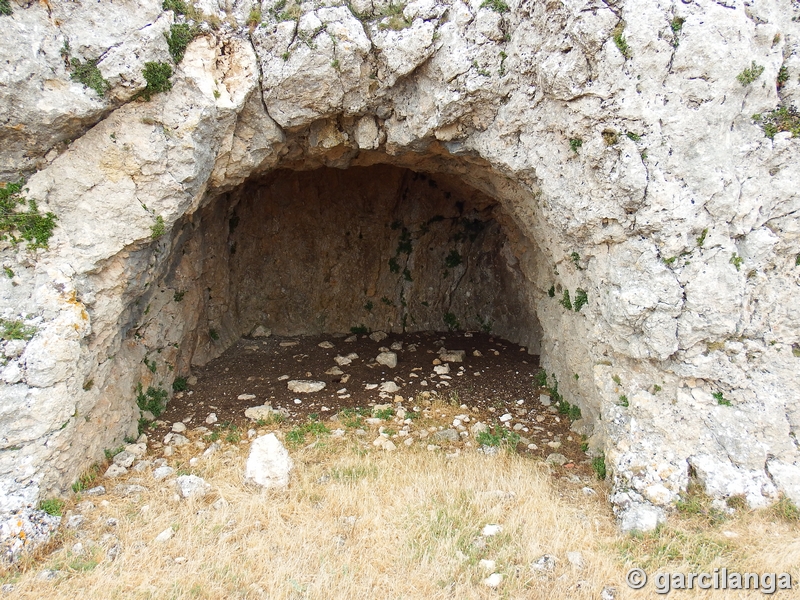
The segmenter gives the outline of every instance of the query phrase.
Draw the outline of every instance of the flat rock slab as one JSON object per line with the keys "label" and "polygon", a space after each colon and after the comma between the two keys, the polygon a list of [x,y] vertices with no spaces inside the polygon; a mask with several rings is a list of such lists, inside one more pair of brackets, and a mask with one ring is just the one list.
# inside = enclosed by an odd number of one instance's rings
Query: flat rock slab
{"label": "flat rock slab", "polygon": [[386,366],[390,368],[395,368],[397,365],[397,354],[393,352],[381,352],[376,358],[376,362],[382,365]]}
{"label": "flat rock slab", "polygon": [[287,384],[289,391],[296,393],[314,393],[320,391],[326,387],[326,383],[321,381],[299,380],[289,380]]}

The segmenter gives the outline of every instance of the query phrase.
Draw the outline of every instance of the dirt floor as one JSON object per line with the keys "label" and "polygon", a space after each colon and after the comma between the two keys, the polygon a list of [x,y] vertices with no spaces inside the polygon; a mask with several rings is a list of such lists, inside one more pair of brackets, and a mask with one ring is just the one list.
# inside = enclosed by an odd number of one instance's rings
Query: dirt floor
{"label": "dirt floor", "polygon": [[[478,422],[500,428],[502,416],[506,432],[514,431],[521,437],[516,447],[520,453],[543,459],[556,452],[568,458],[567,467],[588,473],[589,460],[581,449],[582,437],[570,431],[570,420],[553,405],[545,406],[540,399],[550,393],[533,382],[539,368],[538,356],[528,354],[525,348],[482,332],[389,334],[378,342],[366,335],[243,339],[217,359],[196,371],[187,392],[178,392],[148,435],[155,441],[165,436],[176,422],[183,422],[188,428],[207,427],[209,432],[256,426],[244,413],[247,408],[266,404],[286,414],[286,426],[318,420],[335,429],[344,409],[363,409],[362,414],[369,417],[375,405],[420,412],[421,420],[387,419],[387,423],[408,424],[404,431],[389,434],[396,443],[423,427],[431,436],[449,426],[441,420],[447,414],[431,414],[431,404],[438,399],[455,409],[455,417],[467,415],[469,420],[461,419],[462,433]],[[326,388],[314,393],[295,393],[288,389],[289,380],[322,381]],[[435,443],[448,449],[478,446],[475,434],[461,435],[459,442],[437,439]],[[397,367],[390,368],[375,361],[383,350],[397,353]],[[463,362],[440,361],[441,350],[464,350]],[[396,392],[380,392],[380,384],[393,381],[399,388]],[[338,366],[334,359],[357,354],[350,364]],[[449,365],[449,374],[436,374],[434,369],[445,365]],[[206,422],[212,412],[217,422]]]}

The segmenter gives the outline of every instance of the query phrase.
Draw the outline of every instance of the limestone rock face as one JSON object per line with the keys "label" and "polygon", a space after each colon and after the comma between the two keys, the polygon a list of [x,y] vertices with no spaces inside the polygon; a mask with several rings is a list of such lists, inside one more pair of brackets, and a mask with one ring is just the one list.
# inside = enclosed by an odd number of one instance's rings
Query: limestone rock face
{"label": "limestone rock face", "polygon": [[[138,393],[171,389],[172,379],[217,356],[245,333],[267,330],[333,333],[362,325],[393,332],[410,328],[483,327],[532,347],[568,402],[580,406],[593,448],[603,449],[617,491],[612,498],[631,528],[646,525],[687,486],[690,470],[719,498],[742,493],[756,507],[785,494],[797,500],[800,463],[800,314],[795,307],[800,284],[799,138],[763,128],[777,107],[800,107],[800,6],[789,0],[672,3],[631,0],[588,6],[578,1],[517,3],[501,14],[477,1],[416,0],[398,14],[362,0],[343,6],[305,5],[283,14],[262,3],[263,23],[244,28],[253,1],[198,2],[197,32],[179,65],[172,63],[164,33],[187,18],[163,10],[160,0],[114,2],[101,12],[93,2],[11,3],[13,15],[2,15],[0,89],[0,181],[27,179],[25,196],[59,217],[47,250],[0,242],[1,259],[14,276],[0,278],[0,317],[34,328],[30,340],[3,340],[0,392],[0,511],[19,509],[68,486],[107,449],[136,433]],[[145,87],[144,63],[167,62],[173,69],[172,88],[146,102],[132,99]],[[291,206],[313,205],[327,218],[319,243]],[[102,95],[71,77],[92,60],[107,84]],[[316,262],[307,316],[287,308]],[[382,200],[334,194],[332,170]],[[292,254],[280,236],[291,237],[313,260],[280,262]],[[348,294],[347,313],[325,300],[327,288]],[[383,184],[417,176],[415,185],[396,184],[392,196]],[[370,260],[338,261],[342,249]]]}

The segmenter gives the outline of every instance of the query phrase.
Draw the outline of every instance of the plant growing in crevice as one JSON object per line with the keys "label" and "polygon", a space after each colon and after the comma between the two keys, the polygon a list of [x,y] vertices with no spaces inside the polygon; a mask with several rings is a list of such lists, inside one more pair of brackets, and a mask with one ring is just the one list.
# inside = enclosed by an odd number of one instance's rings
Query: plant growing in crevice
{"label": "plant growing in crevice", "polygon": [[577,270],[583,270],[583,267],[581,267],[580,262],[580,256],[577,252],[573,251],[570,255],[571,260],[573,261],[574,265]]}
{"label": "plant growing in crevice", "polygon": [[455,314],[451,312],[444,313],[443,320],[447,326],[450,331],[455,331],[460,329],[460,325]]}
{"label": "plant growing in crevice", "polygon": [[725,399],[723,393],[721,392],[714,392],[716,393],[712,393],[712,395],[715,399],[716,400],[718,405],[725,406],[732,406],[731,402],[729,400]]}
{"label": "plant growing in crevice", "polygon": [[779,69],[776,79],[776,86],[779,91],[789,80],[789,75],[788,68],[783,64]]}
{"label": "plant growing in crevice", "polygon": [[618,405],[624,408],[628,408],[629,406],[629,401],[626,395],[620,395],[619,398]]}
{"label": "plant growing in crevice", "polygon": [[606,129],[602,131],[602,137],[607,146],[612,146],[618,143],[619,139],[618,133],[610,129]]}
{"label": "plant growing in crevice", "polygon": [[510,8],[507,3],[502,0],[485,0],[481,3],[480,8],[487,8],[501,14],[509,12]]}
{"label": "plant growing in crevice", "polygon": [[573,308],[570,298],[569,290],[565,289],[562,298],[559,302],[566,310],[571,311]]}
{"label": "plant growing in crevice", "polygon": [[629,139],[635,142],[637,142],[641,140],[641,136],[633,132],[627,131],[626,135]]}
{"label": "plant growing in crevice", "polygon": [[11,6],[9,0],[0,0],[0,15],[10,16],[14,13]]}
{"label": "plant growing in crevice", "polygon": [[[84,62],[77,58],[71,58],[70,63],[71,71],[70,78],[81,83],[86,87],[95,91],[98,96],[104,96],[110,88],[110,84],[103,77],[97,65],[100,59],[88,60]],[[68,50],[68,45],[64,45]]]}
{"label": "plant growing in crevice", "polygon": [[9,320],[0,318],[0,339],[7,341],[12,340],[31,340],[37,331],[37,327],[25,325],[23,321],[18,319]]}
{"label": "plant growing in crevice", "polygon": [[780,132],[790,132],[793,137],[800,137],[800,112],[792,106],[780,106],[769,113],[752,115],[753,120],[761,125],[766,137],[773,139],[776,134]]}
{"label": "plant growing in crevice", "polygon": [[673,38],[672,45],[677,48],[679,44],[679,36],[682,30],[685,19],[675,16],[670,22],[670,27],[673,34]]}
{"label": "plant growing in crevice", "polygon": [[153,95],[171,90],[172,86],[170,79],[173,73],[172,67],[169,64],[160,62],[146,62],[144,66],[143,73],[146,83],[146,87],[137,94],[136,98],[140,98],[145,101],[150,101]]}
{"label": "plant growing in crevice", "polygon": [[555,291],[556,293],[555,286],[556,285],[551,285],[551,286],[548,291],[548,296],[551,298],[555,297]]}
{"label": "plant growing in crevice", "polygon": [[578,153],[578,149],[583,146],[583,140],[580,138],[570,138],[569,140],[569,144],[570,148],[573,152],[577,154]]}
{"label": "plant growing in crevice", "polygon": [[164,34],[168,45],[169,51],[176,65],[181,62],[185,54],[186,49],[189,44],[200,32],[200,28],[184,23],[171,24],[169,33]]}
{"label": "plant growing in crevice", "polygon": [[155,221],[155,223],[150,227],[151,231],[151,239],[156,240],[165,234],[166,230],[165,223],[162,215],[157,215]]}
{"label": "plant growing in crevice", "polygon": [[215,329],[211,328],[208,332],[210,339],[216,342],[220,339],[219,332]]}
{"label": "plant growing in crevice", "polygon": [[461,264],[462,264],[462,257],[456,249],[452,249],[445,259],[445,264],[447,268],[454,268]]}
{"label": "plant growing in crevice", "polygon": [[703,246],[708,234],[708,228],[704,228],[701,233],[701,235],[696,239],[698,248]]}
{"label": "plant growing in crevice", "polygon": [[411,27],[412,21],[406,18],[404,15],[405,4],[397,4],[391,2],[382,13],[380,16],[384,18],[388,17],[388,20],[380,23],[379,28],[381,30],[388,30],[398,31]]}
{"label": "plant growing in crevice", "polygon": [[738,256],[738,254],[734,252],[730,260],[730,263],[734,265],[737,271],[740,271],[740,268],[744,260],[742,257]]}
{"label": "plant growing in crevice", "polygon": [[186,391],[188,388],[187,378],[183,377],[178,377],[173,381],[172,385],[173,391],[178,392],[182,391]]}
{"label": "plant growing in crevice", "polygon": [[136,390],[136,398],[137,406],[143,411],[150,412],[156,419],[163,412],[166,406],[166,400],[168,396],[168,392],[161,388],[156,388],[149,386],[145,393],[141,383],[138,383]]}
{"label": "plant growing in crevice", "polygon": [[574,309],[575,313],[580,311],[582,307],[588,303],[588,296],[586,291],[581,288],[578,288],[575,293]]}
{"label": "plant growing in crevice", "polygon": [[361,324],[362,325],[352,327],[350,328],[350,332],[355,335],[367,335],[369,332],[369,330],[365,325]]}
{"label": "plant growing in crevice", "polygon": [[591,465],[592,469],[595,473],[598,479],[605,480],[607,475],[607,470],[605,462],[605,456],[601,453],[600,455],[596,456],[592,460]]}
{"label": "plant growing in crevice", "polygon": [[629,59],[631,56],[630,48],[623,34],[624,34],[625,24],[621,21],[615,28],[612,33],[613,40],[616,46],[625,59]]}
{"label": "plant growing in crevice", "polygon": [[754,61],[752,61],[751,66],[745,69],[737,75],[736,79],[742,86],[746,86],[752,83],[758,79],[764,71],[765,68]]}
{"label": "plant growing in crevice", "polygon": [[[31,199],[26,200],[22,194],[24,178],[15,183],[9,182],[0,188],[0,240],[8,240],[16,246],[21,240],[27,242],[27,249],[47,248],[49,240],[52,236],[57,218],[55,214],[50,211],[43,215],[39,212],[36,201]],[[19,209],[27,204],[27,211]]]}
{"label": "plant growing in crevice", "polygon": [[250,10],[245,24],[251,28],[255,28],[261,23],[262,17],[262,12],[259,7],[255,7]]}
{"label": "plant growing in crevice", "polygon": [[65,505],[65,501],[59,498],[49,498],[51,499],[42,500],[39,504],[39,509],[52,516],[61,516]]}
{"label": "plant growing in crevice", "polygon": [[372,311],[374,307],[374,303],[370,300],[365,303],[363,307],[367,312],[371,312]]}

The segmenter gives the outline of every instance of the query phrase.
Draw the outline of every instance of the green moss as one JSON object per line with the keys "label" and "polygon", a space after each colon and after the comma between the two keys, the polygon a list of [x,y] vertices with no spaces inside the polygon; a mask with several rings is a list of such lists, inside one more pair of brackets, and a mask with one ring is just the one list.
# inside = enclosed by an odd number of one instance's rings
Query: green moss
{"label": "green moss", "polygon": [[52,498],[41,501],[39,505],[39,509],[43,511],[52,516],[61,516],[62,514],[65,503],[64,500],[57,498]]}
{"label": "green moss", "polygon": [[104,96],[110,88],[110,84],[104,79],[97,65],[98,60],[89,60],[85,62],[81,62],[78,58],[72,58],[70,61],[72,71],[70,76],[72,80],[80,82],[85,86],[93,90],[100,96]]}
{"label": "green moss", "polygon": [[199,33],[198,28],[185,23],[171,25],[169,34],[164,33],[169,49],[170,53],[176,65],[180,63],[184,57],[187,46]]}

